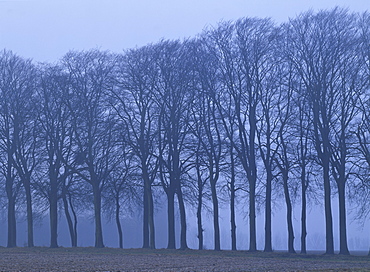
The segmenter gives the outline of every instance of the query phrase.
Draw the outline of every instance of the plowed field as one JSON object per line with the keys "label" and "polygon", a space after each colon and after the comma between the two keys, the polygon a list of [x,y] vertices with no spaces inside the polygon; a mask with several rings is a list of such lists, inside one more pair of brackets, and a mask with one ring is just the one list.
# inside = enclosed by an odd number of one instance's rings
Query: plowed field
{"label": "plowed field", "polygon": [[298,254],[251,252],[244,251],[220,251],[170,250],[117,249],[109,248],[98,249],[94,248],[61,248],[53,249],[41,247],[33,248],[0,248],[0,271],[370,271],[370,256],[331,256],[315,254],[302,255]]}

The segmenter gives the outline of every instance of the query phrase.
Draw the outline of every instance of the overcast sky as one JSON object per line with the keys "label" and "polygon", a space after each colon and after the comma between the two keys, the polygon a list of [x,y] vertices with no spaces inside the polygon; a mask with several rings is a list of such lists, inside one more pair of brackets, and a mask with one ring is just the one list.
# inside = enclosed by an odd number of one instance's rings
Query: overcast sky
{"label": "overcast sky", "polygon": [[162,38],[169,39],[192,37],[199,33],[207,26],[215,26],[220,20],[235,20],[242,17],[271,17],[277,22],[283,22],[304,11],[326,9],[337,6],[346,7],[356,12],[370,11],[370,0],[207,0],[73,0],[14,0],[4,1],[0,0],[0,49],[6,48],[24,57],[31,58],[37,61],[55,62],[71,49],[78,50],[97,48],[119,52],[126,48],[131,48],[158,41]]}

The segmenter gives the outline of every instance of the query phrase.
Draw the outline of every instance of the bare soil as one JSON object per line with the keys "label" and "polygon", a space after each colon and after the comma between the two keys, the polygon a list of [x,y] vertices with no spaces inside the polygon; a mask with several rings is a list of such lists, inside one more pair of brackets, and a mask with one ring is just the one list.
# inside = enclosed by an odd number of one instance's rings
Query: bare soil
{"label": "bare soil", "polygon": [[33,248],[0,248],[0,271],[370,271],[370,256],[347,256],[310,254],[306,255],[281,253],[271,253],[239,251],[224,251],[170,250],[163,249],[155,250],[102,248],[104,249],[88,248],[61,248],[53,249],[41,247]]}

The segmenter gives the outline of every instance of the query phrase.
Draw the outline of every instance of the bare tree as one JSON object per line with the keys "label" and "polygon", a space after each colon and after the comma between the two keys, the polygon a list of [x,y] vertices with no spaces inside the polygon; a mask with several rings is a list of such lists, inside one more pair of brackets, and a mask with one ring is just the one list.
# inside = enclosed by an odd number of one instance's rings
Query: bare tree
{"label": "bare tree", "polygon": [[158,127],[159,165],[159,174],[162,186],[167,196],[168,212],[168,244],[167,248],[171,249],[175,248],[175,235],[174,198],[176,193],[178,197],[180,211],[181,231],[180,239],[181,249],[187,248],[186,235],[186,219],[181,185],[183,181],[182,176],[186,169],[188,164],[187,154],[185,151],[185,139],[189,133],[188,122],[190,113],[189,106],[189,97],[191,97],[189,90],[189,77],[187,63],[188,57],[185,52],[183,44],[178,41],[163,41],[156,45],[157,55],[158,53],[157,65],[159,72],[159,80],[156,87],[156,101],[159,113]]}
{"label": "bare tree", "polygon": [[[214,250],[221,250],[220,239],[219,214],[219,202],[217,194],[217,183],[220,177],[221,169],[221,165],[224,153],[224,142],[222,132],[223,127],[220,118],[217,105],[219,99],[219,85],[217,67],[217,59],[214,54],[210,53],[205,45],[199,40],[194,42],[192,45],[194,60],[193,66],[195,71],[196,85],[197,93],[195,97],[194,109],[192,121],[192,132],[198,140],[199,147],[198,152],[202,150],[204,165],[207,172],[205,179],[207,179],[210,185],[213,210],[214,244]],[[200,178],[199,170],[200,165],[197,165],[198,178]],[[200,180],[199,188],[203,187]]]}
{"label": "bare tree", "polygon": [[319,161],[323,171],[323,175],[326,231],[326,254],[334,254],[334,249],[333,226],[331,204],[330,164],[333,148],[331,142],[332,128],[332,124],[335,117],[335,104],[337,93],[337,79],[340,73],[341,61],[345,53],[348,42],[347,35],[350,26],[346,26],[342,18],[346,16],[346,11],[338,9],[328,11],[322,11],[316,14],[309,12],[301,15],[296,19],[290,22],[290,27],[288,34],[291,41],[291,52],[290,56],[301,79],[306,92],[312,114],[315,147]]}
{"label": "bare tree", "polygon": [[8,51],[4,51],[1,58],[3,66],[2,69],[2,95],[5,95],[3,113],[8,114],[8,116],[3,115],[5,123],[5,147],[7,154],[6,184],[9,203],[9,237],[8,246],[15,246],[16,236],[14,209],[15,202],[17,189],[14,185],[14,174],[13,169],[15,169],[25,191],[26,200],[28,245],[30,247],[34,247],[33,222],[32,185],[31,186],[34,170],[38,163],[37,150],[38,152],[38,140],[37,105],[35,98],[36,82],[36,70],[30,60],[24,60]]}
{"label": "bare tree", "polygon": [[0,93],[1,97],[0,102],[0,126],[1,140],[0,144],[1,150],[1,173],[5,180],[5,188],[8,201],[8,212],[7,216],[8,230],[8,236],[7,247],[15,247],[17,238],[16,231],[16,205],[21,184],[16,172],[14,158],[16,150],[16,133],[19,133],[18,129],[18,106],[20,101],[17,102],[20,90],[23,86],[27,87],[27,81],[29,78],[26,71],[29,62],[17,56],[10,51],[2,51],[0,57],[0,74],[1,78],[0,83]]}
{"label": "bare tree", "polygon": [[281,102],[281,90],[277,87],[281,84],[278,80],[283,75],[279,70],[281,55],[276,48],[280,45],[277,42],[278,32],[270,22],[266,21],[262,26],[264,33],[261,40],[257,46],[261,46],[258,58],[261,58],[258,71],[254,72],[259,74],[258,83],[259,87],[255,90],[259,92],[259,100],[260,106],[257,110],[257,119],[259,120],[256,131],[259,153],[263,163],[266,176],[265,187],[265,252],[272,252],[272,196],[274,173],[274,162],[277,150],[277,146],[279,119],[278,109]]}
{"label": "bare tree", "polygon": [[69,160],[68,157],[71,153],[71,138],[72,128],[70,120],[70,114],[65,102],[68,92],[68,78],[66,74],[62,72],[60,67],[55,67],[47,66],[42,68],[41,73],[41,78],[39,84],[39,91],[38,98],[40,101],[40,113],[39,118],[42,131],[41,135],[41,139],[43,143],[45,155],[40,154],[44,160],[46,175],[42,184],[42,177],[37,184],[38,189],[44,193],[45,197],[49,203],[50,229],[50,247],[58,247],[57,234],[58,236],[58,202],[61,198],[62,192],[62,188],[69,173],[63,162]]}
{"label": "bare tree", "polygon": [[113,100],[112,105],[115,109],[122,123],[122,127],[127,133],[127,141],[136,157],[140,169],[143,182],[143,204],[144,209],[143,214],[143,248],[155,248],[154,206],[153,203],[152,186],[156,178],[159,164],[158,161],[157,146],[156,142],[158,137],[157,130],[158,115],[154,97],[157,78],[157,70],[155,66],[155,55],[153,46],[148,46],[139,49],[127,51],[119,60],[117,73],[118,87],[112,91],[112,96]]}
{"label": "bare tree", "polygon": [[[237,149],[239,157],[247,174],[249,185],[249,209],[250,231],[250,251],[254,251],[257,249],[256,242],[256,197],[257,175],[256,143],[257,129],[257,111],[260,101],[263,89],[267,87],[266,80],[269,74],[271,67],[269,61],[271,46],[270,42],[274,39],[273,26],[271,20],[255,19],[247,19],[238,20],[235,25],[235,43],[238,54],[238,68],[240,71],[238,77],[240,81],[238,92],[235,96],[235,100],[238,124],[240,147]],[[271,232],[270,223],[267,219],[265,230],[265,238],[267,245],[266,250],[270,250],[270,243],[269,243]],[[269,211],[266,211],[267,217],[269,217]],[[269,188],[267,188],[267,194],[269,195]],[[266,199],[268,205],[269,199]],[[269,210],[269,205],[266,209]]]}
{"label": "bare tree", "polygon": [[358,102],[362,92],[361,67],[357,61],[358,55],[358,37],[355,25],[356,21],[354,15],[345,14],[341,14],[338,20],[341,28],[342,54],[339,61],[340,65],[338,79],[336,83],[336,109],[333,121],[333,132],[332,140],[333,150],[331,160],[332,174],[337,186],[338,191],[339,209],[340,253],[341,254],[349,254],[347,243],[346,194],[346,185],[350,177],[352,165],[351,158],[352,157],[351,146],[355,140],[354,134],[350,131],[354,131],[355,117],[358,116]]}
{"label": "bare tree", "polygon": [[[364,12],[359,18],[358,23],[360,34],[360,38],[359,42],[360,46],[360,50],[359,54],[362,66],[362,76],[363,74],[362,82],[364,91],[360,97],[358,107],[360,111],[357,129],[355,129],[355,133],[357,140],[356,144],[357,154],[361,159],[357,161],[356,174],[358,182],[354,186],[353,194],[352,198],[359,208],[356,217],[363,222],[369,217],[370,211],[368,203],[370,198],[370,181],[369,177],[370,171],[370,116],[369,112],[370,102],[370,94],[369,90],[370,82],[370,25],[369,27],[370,20],[370,16],[369,12]],[[370,248],[368,254],[370,257]]]}
{"label": "bare tree", "polygon": [[102,227],[101,210],[102,193],[109,177],[110,173],[117,163],[113,152],[115,145],[115,123],[113,111],[109,109],[106,99],[106,95],[107,91],[112,89],[114,83],[112,78],[115,62],[114,58],[109,53],[94,50],[80,53],[73,52],[69,52],[62,60],[63,65],[70,75],[70,90],[73,94],[71,98],[68,102],[68,106],[72,117],[74,148],[74,161],[68,163],[67,167],[75,173],[83,180],[91,185],[93,197],[95,224],[95,247],[104,247]]}
{"label": "bare tree", "polygon": [[284,74],[287,74],[286,83],[281,84],[280,96],[278,100],[278,110],[277,114],[279,125],[277,144],[277,152],[274,160],[278,168],[279,168],[282,179],[284,195],[287,211],[288,244],[288,253],[296,253],[294,247],[293,211],[292,202],[290,193],[292,185],[289,182],[293,166],[294,160],[292,153],[293,147],[296,143],[293,138],[294,134],[290,133],[292,120],[293,116],[292,98],[293,94],[293,86],[292,72],[286,71],[286,67],[282,67],[282,71],[281,78],[285,81]]}

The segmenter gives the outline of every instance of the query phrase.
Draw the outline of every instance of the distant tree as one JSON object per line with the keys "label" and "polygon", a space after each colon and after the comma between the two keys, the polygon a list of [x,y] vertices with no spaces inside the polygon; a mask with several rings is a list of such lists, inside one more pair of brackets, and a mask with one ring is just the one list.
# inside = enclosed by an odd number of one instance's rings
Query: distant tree
{"label": "distant tree", "polygon": [[340,74],[341,62],[345,56],[349,40],[347,34],[350,33],[350,25],[347,26],[343,18],[348,15],[346,11],[337,8],[330,11],[321,11],[316,14],[310,12],[300,15],[297,19],[291,20],[288,32],[291,43],[291,51],[290,58],[293,62],[297,71],[301,78],[312,113],[314,141],[318,159],[323,171],[324,196],[326,228],[326,254],[334,254],[334,247],[333,228],[331,204],[331,185],[330,181],[331,159],[333,155],[332,136],[332,127],[336,112],[336,99],[338,88],[338,83],[337,79]]}
{"label": "distant tree", "polygon": [[117,74],[117,88],[113,89],[112,94],[112,106],[116,110],[122,130],[121,135],[125,134],[127,142],[136,158],[137,164],[140,170],[143,183],[143,248],[155,248],[154,206],[152,190],[152,186],[156,178],[159,165],[157,144],[158,134],[157,128],[158,118],[158,113],[154,97],[157,78],[157,70],[155,66],[155,57],[154,46],[148,46],[142,48],[128,51],[118,59]]}
{"label": "distant tree", "polygon": [[77,173],[72,173],[64,176],[65,178],[62,184],[61,193],[61,197],[63,204],[64,213],[66,218],[71,241],[71,247],[77,247],[78,243],[78,234],[77,230],[78,222],[78,214],[82,213],[90,209],[91,203],[92,202],[91,197],[90,188],[87,188],[86,183],[78,177]]}
{"label": "distant tree", "polygon": [[[124,207],[124,211],[128,212],[128,211],[132,210],[131,206],[137,204],[138,195],[137,194],[138,191],[136,187],[137,184],[134,181],[134,166],[132,163],[132,157],[124,151],[121,155],[121,164],[115,168],[115,170],[111,173],[107,187],[107,192],[104,198],[104,209],[108,218],[114,217],[115,222],[117,227],[118,235],[118,242],[119,248],[123,248],[123,233],[121,221],[122,206]],[[119,152],[119,148],[117,151]]]}
{"label": "distant tree", "polygon": [[[294,134],[290,132],[292,128],[290,124],[294,123],[292,119],[294,118],[294,111],[292,100],[294,88],[294,80],[292,77],[291,67],[285,67],[282,64],[280,78],[282,79],[279,97],[277,100],[278,108],[276,113],[278,120],[278,131],[276,155],[274,160],[280,172],[283,185],[283,189],[287,212],[288,243],[288,253],[296,253],[294,247],[293,211],[291,195],[292,186],[295,189],[291,184],[291,174],[294,164],[293,147],[296,143],[294,138]],[[287,78],[283,77],[287,74]]]}
{"label": "distant tree", "polygon": [[[369,112],[370,104],[370,56],[370,12],[361,13],[358,23],[360,38],[359,42],[360,46],[359,56],[361,56],[362,72],[363,77],[362,82],[364,91],[361,96],[359,102],[360,116],[357,127],[355,130],[355,134],[357,139],[356,144],[357,154],[360,159],[356,164],[357,165],[356,170],[357,181],[354,186],[354,190],[352,192],[352,199],[359,208],[356,217],[363,222],[369,217],[370,209],[368,204],[370,200],[370,136],[370,116]],[[368,255],[370,256],[370,246]]]}
{"label": "distant tree", "polygon": [[108,53],[95,50],[79,53],[73,52],[67,53],[62,60],[62,65],[70,75],[70,85],[71,99],[67,102],[72,118],[74,149],[74,160],[66,166],[80,178],[91,185],[93,197],[95,224],[95,247],[99,248],[104,247],[101,214],[102,193],[108,180],[110,174],[117,164],[117,159],[114,155],[116,126],[113,111],[109,109],[106,97],[107,91],[112,89],[114,82],[112,77],[115,63],[113,56]]}
{"label": "distant tree", "polygon": [[300,193],[301,201],[301,235],[300,239],[301,243],[301,248],[300,252],[303,254],[307,253],[306,239],[307,235],[307,210],[308,196],[310,184],[310,168],[314,161],[314,148],[312,147],[311,134],[312,125],[311,112],[308,104],[306,100],[305,93],[301,91],[301,87],[298,83],[297,89],[294,89],[291,103],[294,104],[292,111],[293,120],[289,126],[292,130],[295,139],[294,144],[296,144],[294,152],[294,162],[296,166],[294,170],[296,173],[296,177],[300,180],[301,194]]}
{"label": "distant tree", "polygon": [[8,228],[8,236],[7,247],[15,247],[17,239],[16,232],[16,205],[21,184],[16,172],[14,159],[16,148],[16,133],[19,133],[17,128],[18,118],[17,98],[19,92],[17,89],[23,86],[27,87],[27,81],[29,78],[26,71],[29,62],[9,51],[3,50],[0,55],[0,123],[1,173],[5,181],[5,189],[8,202],[7,220]]}
{"label": "distant tree", "polygon": [[[273,30],[273,26],[270,20],[266,19],[253,19],[246,18],[237,21],[235,25],[235,44],[237,52],[238,84],[234,88],[237,92],[233,94],[236,107],[240,146],[234,146],[245,170],[247,175],[249,186],[249,210],[250,232],[250,244],[249,251],[257,251],[256,238],[256,197],[257,175],[257,163],[256,152],[257,146],[256,142],[258,118],[257,111],[260,104],[262,92],[269,82],[265,81],[269,74],[269,58],[271,51],[270,45],[274,37]],[[270,224],[267,219],[265,231],[265,237],[267,245],[266,250],[270,250],[269,246],[270,234],[271,231]],[[269,187],[266,194],[269,195]],[[266,199],[268,205],[269,199]],[[269,218],[268,211],[266,213]]]}
{"label": "distant tree", "polygon": [[353,160],[357,160],[357,158],[353,159],[352,148],[355,138],[353,133],[355,125],[355,120],[358,115],[358,103],[363,91],[363,83],[361,79],[361,66],[358,60],[358,44],[359,46],[358,34],[355,26],[356,22],[355,16],[347,13],[342,13],[338,19],[338,24],[341,29],[340,35],[342,53],[338,62],[340,63],[338,79],[336,83],[336,109],[333,124],[332,140],[333,150],[331,159],[332,175],[336,183],[338,191],[339,209],[340,254],[349,254],[347,243],[347,225],[346,194],[346,186],[351,175],[353,164]]}
{"label": "distant tree", "polygon": [[[221,170],[221,165],[225,151],[222,130],[223,126],[219,116],[217,104],[219,99],[219,86],[217,66],[218,66],[217,59],[214,54],[210,53],[205,45],[202,44],[201,41],[197,41],[192,45],[194,60],[193,58],[194,76],[197,82],[195,83],[197,93],[194,97],[195,101],[193,108],[192,119],[192,132],[198,140],[199,148],[197,148],[198,152],[201,150],[204,169],[207,173],[204,178],[207,179],[210,185],[213,210],[214,244],[214,250],[221,250],[220,241],[219,212],[219,202],[217,194],[217,183],[220,178]],[[200,182],[199,188],[203,187]],[[200,166],[196,166],[198,171]],[[198,179],[200,177],[198,172]]]}
{"label": "distant tree", "polygon": [[301,84],[301,80],[290,57],[291,44],[292,40],[289,37],[289,24],[283,24],[281,27],[281,36],[279,49],[282,59],[282,70],[281,79],[282,93],[283,98],[281,107],[279,104],[279,119],[280,125],[278,141],[280,150],[279,155],[280,160],[276,160],[282,174],[285,199],[287,207],[288,241],[288,251],[295,252],[294,247],[294,235],[292,221],[292,205],[289,192],[290,188],[288,181],[291,172],[300,180],[301,192],[301,253],[306,254],[307,218],[307,192],[309,184],[309,172],[308,167],[310,162],[311,152],[309,137],[312,128],[311,117],[311,111],[308,104],[307,98],[307,94]]}
{"label": "distant tree", "polygon": [[272,195],[274,175],[274,161],[276,156],[279,120],[278,107],[282,101],[279,87],[280,83],[278,80],[282,75],[279,70],[279,64],[282,55],[277,50],[280,44],[277,43],[278,31],[270,21],[261,21],[258,27],[259,39],[254,46],[258,47],[255,53],[258,61],[255,65],[249,64],[247,65],[256,66],[256,71],[249,71],[253,74],[259,75],[254,79],[256,86],[255,91],[258,92],[259,106],[256,114],[258,122],[256,132],[259,154],[263,164],[266,177],[265,186],[265,243],[264,252],[272,252]]}
{"label": "distant tree", "polygon": [[10,213],[9,246],[15,246],[15,218],[12,214],[16,197],[14,194],[17,190],[14,183],[14,178],[13,166],[16,171],[18,177],[24,188],[26,200],[27,224],[27,243],[29,247],[34,247],[33,222],[33,205],[32,200],[33,196],[32,185],[32,180],[35,169],[39,161],[37,154],[39,146],[39,128],[37,120],[37,102],[35,98],[36,82],[37,78],[36,69],[30,60],[25,60],[15,55],[10,52],[4,51],[2,58],[3,65],[2,69],[3,77],[1,78],[2,86],[2,94],[9,97],[4,97],[4,113],[9,114],[5,119],[5,132],[7,156],[7,192],[9,203]]}
{"label": "distant tree", "polygon": [[159,114],[158,123],[159,169],[159,175],[162,186],[167,196],[168,212],[168,249],[175,249],[175,233],[174,200],[175,194],[178,196],[181,226],[180,244],[181,249],[187,248],[186,233],[186,218],[181,185],[184,181],[182,176],[186,171],[188,164],[185,142],[185,140],[189,133],[189,129],[187,125],[190,113],[189,107],[191,94],[189,91],[190,81],[188,71],[188,57],[184,49],[183,44],[178,41],[162,41],[156,45],[157,54],[158,58],[156,62],[159,73],[159,79],[156,85],[156,101]]}
{"label": "distant tree", "polygon": [[69,174],[69,170],[65,166],[64,162],[69,160],[68,156],[71,154],[71,137],[72,129],[70,117],[70,113],[65,102],[69,90],[68,79],[67,75],[57,66],[55,67],[47,66],[42,68],[39,88],[38,98],[40,102],[40,112],[39,117],[41,129],[41,139],[45,155],[41,155],[44,160],[46,175],[45,182],[41,182],[42,177],[37,184],[39,190],[43,192],[49,204],[50,226],[50,247],[58,247],[57,234],[58,236],[58,202],[61,198],[63,187]]}

